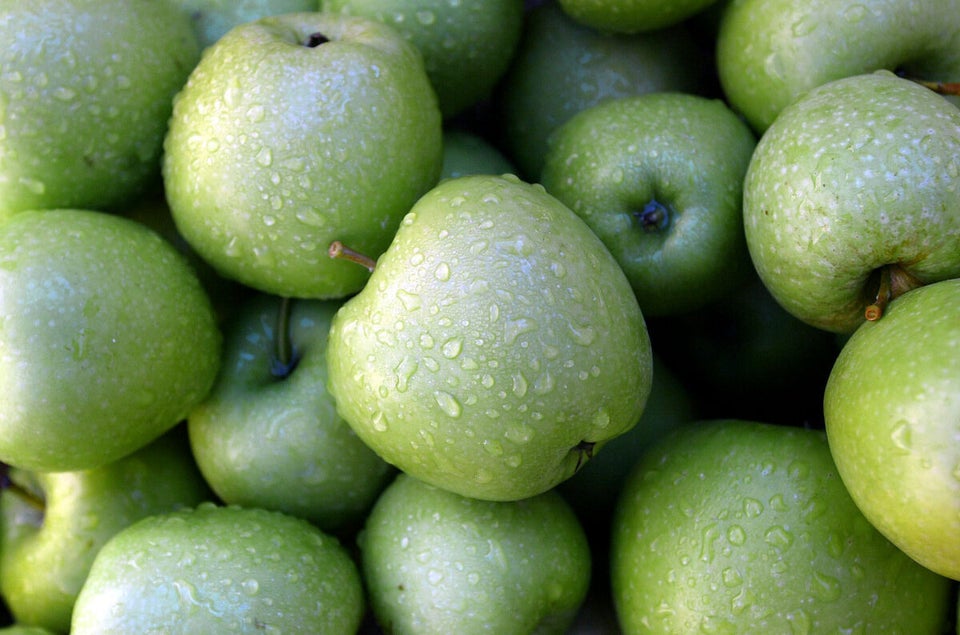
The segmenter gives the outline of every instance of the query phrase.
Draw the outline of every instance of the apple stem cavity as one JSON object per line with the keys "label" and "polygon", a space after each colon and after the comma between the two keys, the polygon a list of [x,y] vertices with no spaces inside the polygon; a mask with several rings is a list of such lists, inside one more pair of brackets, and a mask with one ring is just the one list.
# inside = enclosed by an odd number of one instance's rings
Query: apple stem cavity
{"label": "apple stem cavity", "polygon": [[347,260],[363,266],[371,273],[375,270],[376,262],[373,258],[349,248],[340,241],[333,241],[328,248],[328,253],[331,258],[337,258]]}
{"label": "apple stem cavity", "polygon": [[271,373],[275,378],[287,378],[296,366],[299,359],[292,344],[289,327],[292,301],[291,297],[283,297],[279,304],[276,327],[276,355],[271,363]]}
{"label": "apple stem cavity", "polygon": [[634,214],[641,227],[645,232],[650,233],[662,231],[667,228],[670,222],[670,210],[664,205],[655,199],[651,199],[639,212],[635,212]]}
{"label": "apple stem cavity", "polygon": [[881,318],[889,302],[910,290],[922,286],[922,282],[897,264],[893,264],[880,267],[878,289],[873,302],[865,308],[864,318],[868,321],[876,321]]}
{"label": "apple stem cavity", "polygon": [[314,32],[308,36],[303,45],[309,48],[314,48],[320,45],[330,41],[323,33],[318,32]]}
{"label": "apple stem cavity", "polygon": [[583,440],[574,447],[574,449],[578,454],[577,462],[575,466],[574,473],[579,472],[581,468],[585,465],[588,460],[592,459],[594,454],[596,443]]}
{"label": "apple stem cavity", "polygon": [[45,502],[30,491],[14,481],[10,475],[10,466],[5,463],[0,463],[0,491],[9,491],[31,507],[41,512],[45,511]]}

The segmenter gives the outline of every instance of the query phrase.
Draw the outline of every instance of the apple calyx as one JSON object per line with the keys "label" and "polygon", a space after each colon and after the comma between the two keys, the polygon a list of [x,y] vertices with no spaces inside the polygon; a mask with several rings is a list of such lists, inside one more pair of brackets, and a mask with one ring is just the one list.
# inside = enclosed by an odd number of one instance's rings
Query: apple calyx
{"label": "apple calyx", "polygon": [[328,255],[332,258],[337,258],[350,261],[365,267],[368,271],[372,273],[376,266],[376,261],[368,256],[349,248],[340,241],[336,240],[331,243],[328,249]]}
{"label": "apple calyx", "polygon": [[575,475],[594,455],[596,443],[582,440],[572,450],[578,453],[577,460],[574,470]]}
{"label": "apple calyx", "polygon": [[634,216],[637,220],[642,230],[647,233],[659,232],[665,230],[670,223],[671,216],[671,212],[669,208],[655,199],[651,199],[640,211],[634,212]]}
{"label": "apple calyx", "polygon": [[881,318],[887,305],[893,300],[906,292],[923,285],[921,281],[904,269],[897,263],[882,266],[878,271],[879,277],[878,288],[873,302],[866,307],[864,316],[867,321],[876,321]]}
{"label": "apple calyx", "polygon": [[270,371],[272,376],[282,379],[290,375],[298,364],[300,358],[292,343],[289,326],[292,301],[291,297],[283,297],[279,305],[276,326],[276,354],[271,360]]}
{"label": "apple calyx", "polygon": [[314,48],[322,44],[330,41],[329,38],[320,32],[314,32],[309,35],[303,45],[309,48]]}
{"label": "apple calyx", "polygon": [[45,501],[28,489],[15,481],[11,476],[10,471],[10,466],[5,463],[0,463],[0,491],[9,491],[31,507],[42,513],[45,509]]}

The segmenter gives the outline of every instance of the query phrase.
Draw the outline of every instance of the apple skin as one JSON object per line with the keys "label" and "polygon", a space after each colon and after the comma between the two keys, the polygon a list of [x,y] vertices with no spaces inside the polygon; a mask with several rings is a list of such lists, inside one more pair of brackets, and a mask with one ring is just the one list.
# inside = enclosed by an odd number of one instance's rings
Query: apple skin
{"label": "apple skin", "polygon": [[267,16],[289,13],[315,11],[319,9],[320,0],[170,0],[174,5],[179,7],[190,19],[201,48],[206,48],[215,42],[233,27]]}
{"label": "apple skin", "polygon": [[954,590],[950,580],[920,566],[876,531],[855,506],[838,475],[823,431],[738,420],[710,420],[683,427],[649,450],[638,463],[624,489],[615,517],[611,548],[612,587],[623,634],[665,632],[781,633],[786,632],[867,632],[940,633],[945,626]]}
{"label": "apple skin", "polygon": [[0,420],[0,460],[23,469],[42,471],[73,471],[101,466],[139,449],[179,423],[208,393],[219,368],[222,338],[210,300],[185,258],[160,236],[134,221],[106,213],[81,210],[22,211],[0,226]]}
{"label": "apple skin", "polygon": [[879,276],[899,271],[923,284],[960,275],[960,198],[957,194],[957,175],[960,170],[960,110],[927,88],[884,71],[835,80],[814,89],[786,108],[759,141],[746,174],[743,205],[745,238],[756,270],[775,298],[790,313],[813,326],[837,333],[850,333],[865,320],[865,310],[877,294]]}
{"label": "apple skin", "polygon": [[196,505],[214,498],[193,460],[184,428],[178,427],[134,453],[104,466],[85,471],[18,474],[16,469],[12,475],[13,480],[29,482],[46,505],[41,513],[9,488],[2,495],[2,543],[0,547],[0,592],[16,622],[44,627],[56,632],[68,632],[74,603],[96,555],[103,544],[119,530],[148,515]]}
{"label": "apple skin", "polygon": [[321,0],[322,10],[369,18],[387,24],[415,46],[422,56],[425,70],[437,95],[439,107],[445,120],[451,120],[488,97],[496,84],[509,66],[521,36],[524,17],[524,0],[473,0],[469,2],[452,2],[448,0]]}
{"label": "apple skin", "polygon": [[955,539],[960,531],[960,481],[957,477],[960,454],[956,441],[960,426],[960,329],[956,318],[960,309],[960,279],[950,279],[911,290],[890,303],[884,316],[875,322],[865,323],[847,340],[829,376],[824,396],[825,427],[838,470],[853,498],[868,519],[894,543],[926,567],[954,579],[960,579],[960,546]]}
{"label": "apple skin", "polygon": [[659,92],[607,100],[579,112],[555,130],[549,140],[541,181],[545,188],[579,215],[604,242],[625,271],[646,317],[690,312],[729,294],[745,278],[751,267],[743,232],[742,183],[757,141],[752,132],[722,101],[685,93]]}
{"label": "apple skin", "polygon": [[462,496],[429,485],[401,473],[379,498],[358,538],[362,574],[367,585],[372,611],[385,631],[396,635],[423,633],[556,633],[566,633],[586,595],[591,575],[591,558],[587,537],[569,505],[554,490],[521,501],[484,501]]}
{"label": "apple skin", "polygon": [[651,387],[651,352],[643,316],[625,276],[602,242],[574,213],[540,187],[511,176],[474,175],[443,181],[413,206],[362,292],[345,302],[333,319],[327,350],[329,386],[341,415],[367,444],[385,460],[419,479],[462,495],[492,500],[513,500],[539,494],[571,476],[602,444],[634,427],[642,413]]}
{"label": "apple skin", "polygon": [[73,207],[117,210],[136,197],[157,174],[173,96],[181,87],[201,54],[189,22],[167,3],[136,0],[3,0],[0,4],[0,38],[5,43],[0,58],[0,195],[0,222],[21,210]]}
{"label": "apple skin", "polygon": [[273,370],[278,358],[278,319],[282,300],[276,297],[257,294],[238,307],[225,328],[225,347],[220,374],[210,394],[187,418],[192,450],[203,475],[222,501],[243,506],[273,509],[308,519],[323,530],[337,534],[358,529],[366,513],[393,476],[393,468],[371,451],[336,413],[336,405],[327,390],[326,343],[330,322],[340,303],[305,299],[290,303],[287,335],[293,353],[288,368]]}
{"label": "apple skin", "polygon": [[565,13],[576,21],[599,31],[615,33],[636,33],[649,32],[674,26],[697,15],[715,3],[718,0],[557,0]]}
{"label": "apple skin", "polygon": [[444,145],[443,166],[441,172],[441,179],[480,174],[489,174],[498,175],[511,173],[515,174],[516,170],[514,166],[498,148],[483,136],[470,130],[450,127],[444,130]]}
{"label": "apple skin", "polygon": [[[442,130],[440,113],[418,51],[388,26],[368,19],[317,12],[269,16],[234,28],[208,49],[176,100],[165,147],[163,173],[167,199],[179,231],[191,246],[221,274],[263,292],[281,296],[330,299],[344,297],[360,289],[369,275],[364,268],[327,257],[327,247],[336,239],[375,257],[386,248],[402,216],[417,198],[436,183],[442,166]],[[313,47],[311,37],[319,33],[328,40]]]}
{"label": "apple skin", "polygon": [[342,544],[304,520],[275,511],[202,503],[195,508],[159,514],[141,520],[114,535],[99,552],[75,605],[71,635],[100,635],[130,633],[181,633],[272,632],[339,635],[358,632],[366,604],[358,567]]}
{"label": "apple skin", "polygon": [[724,8],[717,35],[717,69],[722,89],[733,109],[741,113],[757,132],[763,133],[785,107],[815,87],[833,80],[883,69],[902,71],[915,77],[944,82],[960,80],[960,3],[956,0],[873,0],[868,3],[846,3],[835,0],[733,0]]}
{"label": "apple skin", "polygon": [[539,182],[550,133],[574,114],[605,99],[668,90],[700,94],[705,84],[704,58],[692,32],[682,25],[648,33],[631,35],[603,33],[574,21],[553,1],[535,6],[527,12],[522,36],[511,64],[499,83],[492,100],[495,116],[494,131],[497,144],[517,167],[521,177],[530,182]]}

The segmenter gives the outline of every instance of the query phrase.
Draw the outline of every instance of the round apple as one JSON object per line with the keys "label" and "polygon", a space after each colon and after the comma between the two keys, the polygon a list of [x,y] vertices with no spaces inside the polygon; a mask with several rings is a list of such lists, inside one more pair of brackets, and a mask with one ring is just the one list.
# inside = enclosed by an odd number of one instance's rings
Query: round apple
{"label": "round apple", "polygon": [[271,295],[330,299],[348,295],[363,287],[368,271],[327,257],[327,246],[339,239],[375,257],[386,248],[401,218],[420,195],[436,183],[442,166],[442,133],[440,113],[418,51],[390,27],[368,19],[318,12],[269,16],[236,27],[208,48],[176,100],[165,147],[164,187],[177,227],[188,243],[223,275]]}
{"label": "round apple", "polygon": [[444,132],[444,143],[443,166],[441,173],[441,179],[480,174],[490,174],[497,175],[515,173],[516,169],[503,153],[486,138],[475,132],[460,128],[447,128]]}
{"label": "round apple", "polygon": [[876,530],[858,510],[837,473],[823,431],[737,420],[710,420],[683,427],[643,454],[626,484],[615,514],[611,548],[612,589],[623,633],[809,633],[867,632],[940,633],[946,622],[954,591],[951,581],[917,564]]}
{"label": "round apple", "polygon": [[607,441],[631,429],[641,417],[650,389],[652,356],[644,319],[625,275],[604,245],[580,218],[542,188],[509,176],[475,175],[442,181],[412,208],[362,291],[344,303],[333,319],[327,350],[329,389],[343,418],[379,456],[419,479],[466,496],[495,500],[521,499],[546,491],[575,473]]}
{"label": "round apple", "polygon": [[541,181],[545,188],[579,215],[603,241],[625,271],[646,317],[682,313],[697,309],[730,293],[745,277],[751,266],[743,235],[742,184],[756,141],[752,131],[721,101],[684,93],[659,92],[607,100],[581,111],[555,130],[549,139]]}
{"label": "round apple", "polygon": [[189,21],[168,3],[131,0],[0,0],[0,41],[4,41],[0,67],[0,222],[20,210],[61,208],[118,209],[136,197],[157,175],[173,96],[181,88],[201,54]]}
{"label": "round apple", "polygon": [[365,600],[359,569],[343,545],[304,520],[273,511],[203,503],[195,508],[155,515],[137,522],[114,535],[99,552],[74,607],[71,635],[101,635],[105,633],[221,633],[234,632],[299,633],[339,635],[358,632],[364,612]]}
{"label": "round apple", "polygon": [[649,32],[673,26],[693,17],[713,4],[717,0],[557,0],[564,11],[576,21],[599,31],[618,33],[628,33]]}
{"label": "round apple", "polygon": [[820,86],[786,108],[759,141],[745,177],[743,207],[745,236],[752,260],[764,284],[787,311],[813,326],[838,333],[850,333],[868,317],[875,318],[889,299],[916,285],[960,276],[960,199],[957,180],[960,173],[960,111],[940,96],[918,84],[885,71],[839,79]]}
{"label": "round apple", "polygon": [[824,412],[827,435],[840,475],[863,514],[887,537],[923,565],[946,576],[960,580],[960,460],[960,366],[960,279],[951,279],[912,290],[890,303],[887,313],[877,322],[864,324],[846,342],[830,374],[824,397]]}
{"label": "round apple", "polygon": [[591,557],[587,538],[574,513],[560,495],[552,491],[521,501],[483,501],[453,494],[401,473],[379,498],[358,538],[362,571],[376,620],[389,633],[567,633],[587,592],[591,575]]}
{"label": "round apple", "polygon": [[732,107],[743,115],[755,130],[762,133],[785,107],[813,88],[833,80],[883,69],[902,72],[913,77],[942,82],[960,81],[960,3],[956,0],[872,0],[868,3],[850,3],[834,0],[740,0],[726,3],[717,35],[717,68],[723,91]]}
{"label": "round apple", "polygon": [[206,48],[215,42],[233,27],[267,16],[289,13],[314,11],[318,9],[319,0],[171,0],[174,5],[179,7],[190,18],[201,47]]}
{"label": "round apple", "polygon": [[0,461],[37,471],[72,471],[104,465],[138,449],[178,424],[209,392],[220,364],[221,337],[212,305],[193,270],[177,250],[157,234],[135,221],[105,213],[79,210],[20,211],[0,227]]}
{"label": "round apple", "polygon": [[331,319],[339,304],[316,300],[290,301],[257,293],[238,306],[225,325],[225,347],[220,374],[208,397],[188,414],[188,427],[193,454],[205,478],[223,502],[282,511],[309,520],[326,532],[338,533],[355,530],[393,474],[393,469],[366,446],[336,412],[336,406],[327,389],[326,341]]}

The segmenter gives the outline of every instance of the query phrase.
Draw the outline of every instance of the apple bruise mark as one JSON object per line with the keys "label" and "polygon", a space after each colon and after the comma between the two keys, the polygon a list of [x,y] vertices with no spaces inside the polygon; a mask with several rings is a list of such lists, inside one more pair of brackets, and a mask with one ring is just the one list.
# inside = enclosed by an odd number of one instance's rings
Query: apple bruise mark
{"label": "apple bruise mark", "polygon": [[867,306],[864,312],[864,318],[868,321],[876,321],[881,318],[889,302],[910,290],[924,285],[921,281],[904,269],[900,264],[894,263],[882,267],[875,271],[872,278],[876,279],[875,285],[877,289],[872,302]]}
{"label": "apple bruise mark", "polygon": [[645,233],[651,233],[663,231],[669,226],[671,218],[670,209],[655,199],[651,199],[640,211],[634,212],[634,216],[642,229]]}
{"label": "apple bruise mark", "polygon": [[324,43],[329,42],[329,38],[328,38],[322,33],[318,32],[314,32],[308,36],[306,41],[303,45],[309,48],[314,48]]}

